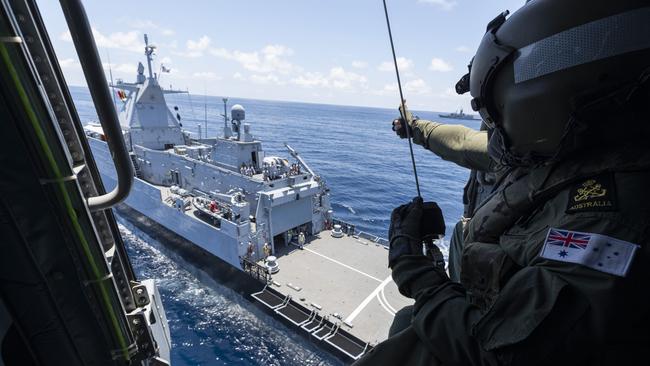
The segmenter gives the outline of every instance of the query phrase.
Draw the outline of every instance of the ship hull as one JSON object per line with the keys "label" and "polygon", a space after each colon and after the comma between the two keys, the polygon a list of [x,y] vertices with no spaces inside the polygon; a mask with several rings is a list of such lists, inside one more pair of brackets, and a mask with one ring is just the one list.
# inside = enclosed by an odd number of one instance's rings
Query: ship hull
{"label": "ship hull", "polygon": [[154,238],[166,248],[179,256],[185,261],[222,285],[232,289],[264,313],[279,321],[297,335],[319,349],[327,353],[344,364],[350,364],[353,360],[336,348],[313,337],[311,333],[305,332],[297,326],[268,307],[264,305],[250,295],[263,290],[266,286],[245,272],[233,266],[189,241],[175,232],[135,210],[125,203],[117,205],[114,209],[120,217],[124,219],[149,236]]}
{"label": "ship hull", "polygon": [[448,115],[439,114],[439,117],[450,119],[467,120],[479,120],[471,116],[463,117]]}
{"label": "ship hull", "polygon": [[[193,243],[208,253],[219,258],[233,267],[240,268],[239,249],[239,244],[235,238],[227,235],[217,228],[205,222],[190,216],[173,207],[163,203],[160,189],[138,178],[134,178],[134,182],[131,192],[123,204],[129,207],[164,227],[170,228],[175,233]],[[90,145],[103,181],[107,191],[113,189],[116,184],[116,178],[114,166],[106,142],[94,139],[89,139]]]}
{"label": "ship hull", "polygon": [[[135,177],[133,187],[127,199],[122,203],[114,207],[119,216],[162,244],[166,248],[222,285],[234,290],[261,310],[291,329],[295,329],[294,333],[345,364],[351,363],[352,360],[338,349],[316,338],[310,333],[302,331],[299,327],[255,299],[250,295],[265,289],[265,284],[242,270],[237,250],[236,240],[222,233],[216,228],[198,219],[187,215],[174,208],[163,203],[159,188]],[[112,190],[116,183],[115,172],[106,142],[95,139],[88,139],[106,190]],[[348,333],[349,338],[362,342]]]}

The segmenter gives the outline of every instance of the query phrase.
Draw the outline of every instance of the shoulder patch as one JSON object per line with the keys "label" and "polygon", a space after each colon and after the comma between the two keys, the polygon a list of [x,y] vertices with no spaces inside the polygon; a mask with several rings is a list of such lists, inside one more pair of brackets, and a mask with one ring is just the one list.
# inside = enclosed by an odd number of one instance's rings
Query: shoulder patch
{"label": "shoulder patch", "polygon": [[540,257],[556,261],[579,264],[599,271],[625,277],[639,245],[600,234],[581,232],[550,228],[541,251]]}
{"label": "shoulder patch", "polygon": [[590,211],[613,211],[617,210],[616,192],[615,182],[612,173],[607,173],[584,180],[573,186],[569,193],[569,198],[566,213],[572,213]]}

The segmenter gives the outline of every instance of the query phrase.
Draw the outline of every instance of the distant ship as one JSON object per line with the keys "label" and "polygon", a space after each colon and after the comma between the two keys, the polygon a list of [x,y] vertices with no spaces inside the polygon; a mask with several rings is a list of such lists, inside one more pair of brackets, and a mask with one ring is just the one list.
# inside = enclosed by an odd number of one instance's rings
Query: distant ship
{"label": "distant ship", "polygon": [[452,119],[471,120],[479,120],[472,115],[464,113],[462,107],[458,112],[454,112],[447,114],[439,114],[440,117]]}
{"label": "distant ship", "polygon": [[[396,310],[412,302],[399,294],[386,266],[387,240],[355,230],[354,226],[335,219],[331,208],[329,190],[324,180],[312,170],[295,150],[285,144],[294,162],[288,158],[266,155],[259,140],[254,137],[250,123],[244,123],[245,111],[241,105],[232,106],[230,116],[224,113],[222,136],[207,137],[207,132],[194,137],[180,124],[180,115],[174,116],[166,104],[164,95],[179,92],[162,89],[151,66],[154,46],[148,44],[145,34],[145,50],[147,69],[139,63],[135,83],[119,81],[112,87],[118,90],[123,103],[120,113],[123,136],[129,149],[136,176],[130,196],[115,209],[124,217],[181,254],[187,260],[241,293],[290,326],[295,331],[346,362],[356,360],[373,347],[371,343],[385,339]],[[115,185],[116,174],[101,125],[91,122],[86,127],[86,134],[104,182],[108,188]]]}

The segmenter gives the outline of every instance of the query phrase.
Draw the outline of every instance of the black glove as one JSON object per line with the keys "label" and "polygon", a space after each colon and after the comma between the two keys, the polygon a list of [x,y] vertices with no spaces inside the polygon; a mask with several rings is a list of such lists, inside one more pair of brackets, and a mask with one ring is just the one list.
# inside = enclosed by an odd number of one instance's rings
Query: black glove
{"label": "black glove", "polygon": [[[391,224],[389,230],[390,249],[389,254],[389,267],[393,267],[397,259],[404,255],[425,255],[431,259],[435,265],[444,268],[444,260],[438,247],[433,244],[433,240],[438,238],[445,233],[445,225],[443,216],[441,210],[435,202],[423,202],[421,197],[415,197],[412,203],[400,206],[393,211],[391,217]],[[423,242],[426,243],[426,249],[423,251]]]}
{"label": "black glove", "polygon": [[[392,123],[392,130],[396,132],[397,135],[401,138],[406,138],[407,134],[405,126],[406,125],[401,117],[394,119]],[[409,123],[407,127],[409,130],[409,136],[413,136],[413,132],[412,128]]]}
{"label": "black glove", "polygon": [[[396,132],[397,135],[401,138],[405,138],[409,136],[413,137],[413,133],[412,124],[413,122],[419,119],[416,115],[415,118],[407,108],[402,109],[402,105],[400,105],[399,108],[400,113],[400,117],[393,120],[392,125],[392,130]],[[404,123],[404,117],[410,122],[408,124]],[[403,106],[406,106],[405,100]],[[406,128],[408,128],[408,136]]]}
{"label": "black glove", "polygon": [[421,223],[423,211],[423,202],[421,197],[415,197],[412,202],[398,207],[394,209],[391,215],[391,222],[389,230],[389,238],[390,242],[389,253],[389,267],[392,268],[398,258],[404,255],[423,255],[421,229]]}

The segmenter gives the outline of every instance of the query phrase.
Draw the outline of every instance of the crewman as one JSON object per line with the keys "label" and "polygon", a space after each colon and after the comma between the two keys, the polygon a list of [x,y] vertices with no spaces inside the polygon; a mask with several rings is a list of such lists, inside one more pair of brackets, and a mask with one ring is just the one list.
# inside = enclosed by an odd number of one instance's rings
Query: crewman
{"label": "crewman", "polygon": [[268,242],[265,242],[263,246],[263,250],[265,258],[265,259],[271,255],[272,254],[272,250],[271,247]]}
{"label": "crewman", "polygon": [[302,249],[305,243],[306,239],[305,235],[303,231],[300,231],[299,235],[298,236],[298,243],[301,249]]}
{"label": "crewman", "polygon": [[[450,241],[448,271],[451,279],[457,283],[460,279],[460,253],[462,253],[463,241],[462,235],[464,227],[480,203],[490,194],[498,174],[503,171],[503,167],[492,160],[488,153],[488,134],[485,128],[478,131],[462,125],[449,125],[416,118],[410,119],[409,128],[414,143],[422,146],[445,160],[450,161],[462,167],[470,169],[470,175],[465,187],[463,194],[464,211],[462,216],[455,226]],[[400,138],[407,137],[402,118],[393,120],[393,129]]]}
{"label": "crewman", "polygon": [[450,281],[442,266],[435,266],[421,252],[422,204],[421,198],[395,209],[391,217],[389,263],[400,293],[415,300],[412,324],[378,345],[358,361],[358,365],[614,365],[646,363],[650,358],[650,296],[646,279],[650,278],[650,167],[650,119],[647,112],[650,87],[650,9],[647,0],[592,1],[587,8],[581,0],[533,0],[507,18],[505,12],[490,22],[473,60],[467,86],[458,91],[472,93],[472,106],[493,130],[488,144],[491,158],[513,168],[498,185],[493,195],[475,212],[466,229],[460,283]]}
{"label": "crewman", "polygon": [[[447,271],[451,280],[455,282],[460,282],[461,255],[463,248],[463,233],[465,226],[480,203],[488,197],[498,176],[504,172],[504,167],[497,164],[491,159],[488,153],[488,134],[483,123],[482,130],[478,131],[462,125],[449,125],[416,118],[410,119],[409,130],[415,144],[419,145],[439,156],[444,160],[450,161],[462,167],[470,169],[470,174],[463,193],[463,200],[464,208],[463,215],[455,226],[449,242],[448,263]],[[391,335],[402,330],[411,323],[413,307],[408,305],[397,312],[389,333]],[[406,138],[407,134],[403,126],[405,126],[401,117],[394,120],[392,128],[400,138]]]}

